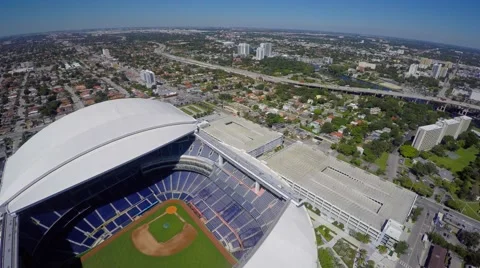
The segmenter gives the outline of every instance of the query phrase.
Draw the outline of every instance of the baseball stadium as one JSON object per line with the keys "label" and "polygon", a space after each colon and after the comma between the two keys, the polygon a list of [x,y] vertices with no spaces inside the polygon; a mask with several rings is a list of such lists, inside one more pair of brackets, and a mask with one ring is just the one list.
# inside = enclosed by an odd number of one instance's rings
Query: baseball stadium
{"label": "baseball stadium", "polygon": [[244,156],[218,139],[213,138],[199,128],[196,120],[169,104],[153,100],[125,99],[105,102],[82,109],[53,122],[26,142],[6,163],[0,194],[0,211],[2,219],[1,246],[1,267],[9,268],[18,267],[200,267],[317,267],[317,252],[313,227],[300,199],[274,172],[263,168],[258,160]]}

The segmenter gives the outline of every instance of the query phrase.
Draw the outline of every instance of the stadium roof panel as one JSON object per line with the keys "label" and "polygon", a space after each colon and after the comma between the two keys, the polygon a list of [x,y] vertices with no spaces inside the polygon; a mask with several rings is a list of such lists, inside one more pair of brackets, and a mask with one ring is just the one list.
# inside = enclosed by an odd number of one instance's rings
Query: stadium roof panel
{"label": "stadium roof panel", "polygon": [[17,151],[6,163],[2,186],[0,193],[0,205],[9,202],[8,211],[14,212],[39,201],[49,196],[74,186],[95,176],[188,134],[196,130],[196,120],[169,104],[153,100],[135,99],[124,99],[105,102],[85,108],[64,117],[48,126],[34,136]]}
{"label": "stadium roof panel", "polygon": [[291,201],[286,210],[265,240],[246,264],[244,268],[269,267],[298,267],[313,268],[317,267],[317,248],[315,235],[313,231],[313,227],[308,214],[303,206],[297,208]]}
{"label": "stadium roof panel", "polygon": [[239,117],[231,116],[227,116],[209,123],[211,124],[203,130],[213,137],[234,147],[249,152],[282,136],[282,134],[270,130]]}
{"label": "stadium roof panel", "polygon": [[400,223],[404,223],[416,198],[416,194],[349,164],[299,143],[295,143],[271,157],[267,161],[267,165],[286,178],[302,186],[358,219],[380,230],[388,218]]}

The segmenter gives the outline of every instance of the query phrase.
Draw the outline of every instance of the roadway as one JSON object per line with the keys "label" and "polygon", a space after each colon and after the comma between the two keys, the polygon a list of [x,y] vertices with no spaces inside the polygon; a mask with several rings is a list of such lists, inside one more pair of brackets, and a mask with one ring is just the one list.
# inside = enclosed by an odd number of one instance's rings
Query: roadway
{"label": "roadway", "polygon": [[82,108],[84,108],[84,104],[83,103],[78,96],[79,95],[76,95],[73,89],[69,85],[65,84],[64,83],[64,88],[69,92],[74,103],[74,110],[76,111]]}
{"label": "roadway", "polygon": [[398,166],[399,162],[399,156],[398,152],[395,151],[394,153],[390,153],[387,162],[387,177],[392,180],[397,177]]}
{"label": "roadway", "polygon": [[304,86],[322,88],[349,93],[357,93],[377,95],[382,95],[421,100],[429,102],[433,102],[461,107],[465,109],[470,109],[480,111],[480,106],[471,104],[464,103],[447,99],[443,100],[436,97],[425,96],[411,93],[398,92],[392,91],[384,91],[375,89],[341,86],[329,84],[311,83],[303,83],[282,77],[275,77],[236,68],[229,67],[211,64],[186,58],[175,56],[165,52],[161,49],[155,49],[155,53],[169,59],[189,64],[200,66],[205,68],[222,70],[231,73],[233,73],[257,79],[259,78],[269,82],[280,83],[287,83],[300,86]]}
{"label": "roadway", "polygon": [[409,245],[408,253],[401,256],[396,268],[414,268],[421,267],[424,263],[424,255],[425,245],[422,240],[422,236],[426,233],[431,231],[433,226],[432,222],[434,213],[428,211],[425,207],[421,214],[418,218],[417,221],[413,226],[410,232],[407,242]]}
{"label": "roadway", "polygon": [[437,212],[442,212],[444,215],[444,222],[454,226],[460,229],[464,229],[468,231],[480,232],[480,222],[442,205],[428,198],[419,197],[417,200],[416,205],[423,208],[423,210],[417,221],[411,230],[409,237],[407,241],[409,245],[409,254],[402,255],[398,264],[397,263],[397,268],[403,268],[401,267],[409,268],[420,267],[420,265],[424,260],[422,252],[424,249],[424,244],[421,239],[424,234],[434,230],[433,219]]}
{"label": "roadway", "polygon": [[127,98],[131,95],[130,94],[127,90],[120,86],[115,83],[108,78],[104,77],[101,78],[101,79],[112,86],[114,88],[118,91],[125,95]]}

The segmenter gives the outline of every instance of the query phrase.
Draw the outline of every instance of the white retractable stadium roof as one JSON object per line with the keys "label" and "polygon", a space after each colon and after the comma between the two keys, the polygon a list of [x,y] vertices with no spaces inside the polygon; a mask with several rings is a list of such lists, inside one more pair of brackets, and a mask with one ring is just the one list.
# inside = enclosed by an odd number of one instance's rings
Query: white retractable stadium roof
{"label": "white retractable stadium roof", "polygon": [[7,160],[0,195],[0,205],[8,204],[6,209],[10,212],[15,212],[55,194],[75,186],[83,182],[188,134],[193,132],[196,128],[196,120],[169,104],[153,100],[135,99],[124,99],[100,103],[80,110],[64,117],[48,126],[34,136],[27,142],[12,156]]}

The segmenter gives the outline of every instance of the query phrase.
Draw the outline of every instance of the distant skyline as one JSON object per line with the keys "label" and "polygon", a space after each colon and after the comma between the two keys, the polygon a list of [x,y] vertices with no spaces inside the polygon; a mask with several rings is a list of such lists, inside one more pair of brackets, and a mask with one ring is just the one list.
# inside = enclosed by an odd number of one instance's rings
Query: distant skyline
{"label": "distant skyline", "polygon": [[301,0],[296,1],[274,0],[233,2],[216,0],[193,1],[185,0],[165,1],[153,0],[136,1],[112,0],[99,1],[87,0],[82,1],[36,0],[25,0],[19,1],[3,0],[0,9],[0,36],[53,31],[76,30],[91,28],[148,27],[241,27],[297,29],[379,35],[428,41],[476,48],[480,48],[480,35],[477,28],[480,23],[480,1],[459,0],[455,1],[447,0],[405,0],[401,1],[369,0],[360,1],[354,0],[319,1]]}

